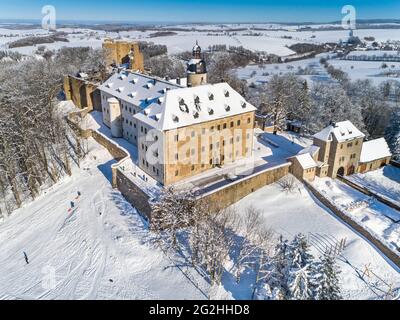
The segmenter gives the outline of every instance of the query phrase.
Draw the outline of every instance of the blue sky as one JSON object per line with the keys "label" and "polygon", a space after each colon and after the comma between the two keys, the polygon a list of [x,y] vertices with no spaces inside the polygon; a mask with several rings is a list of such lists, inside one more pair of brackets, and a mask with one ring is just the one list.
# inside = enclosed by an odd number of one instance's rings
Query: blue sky
{"label": "blue sky", "polygon": [[48,0],[44,1],[38,0],[0,0],[0,19],[41,19],[41,8],[45,5],[53,5],[56,9],[58,20],[90,20],[144,22],[274,22],[325,22],[341,20],[341,7],[348,4],[355,6],[357,10],[357,19],[367,19],[400,18],[400,0],[350,0],[346,1],[338,0],[239,0],[171,0],[167,1],[161,0],[147,0],[143,1],[131,0]]}

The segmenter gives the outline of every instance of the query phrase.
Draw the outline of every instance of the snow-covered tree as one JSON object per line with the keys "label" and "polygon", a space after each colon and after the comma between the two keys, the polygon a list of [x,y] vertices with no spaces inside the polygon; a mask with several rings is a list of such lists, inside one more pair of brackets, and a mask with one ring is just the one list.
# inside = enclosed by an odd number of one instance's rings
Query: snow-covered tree
{"label": "snow-covered tree", "polygon": [[290,246],[291,250],[289,255],[290,265],[290,276],[289,283],[292,299],[309,300],[315,297],[316,276],[315,264],[313,255],[310,254],[309,247],[306,237],[301,234],[297,234],[294,238]]}
{"label": "snow-covered tree", "polygon": [[317,279],[318,283],[316,291],[316,299],[321,300],[337,300],[341,299],[341,292],[340,288],[339,279],[340,270],[336,263],[335,257],[327,253],[320,258],[321,261],[319,265],[319,275]]}

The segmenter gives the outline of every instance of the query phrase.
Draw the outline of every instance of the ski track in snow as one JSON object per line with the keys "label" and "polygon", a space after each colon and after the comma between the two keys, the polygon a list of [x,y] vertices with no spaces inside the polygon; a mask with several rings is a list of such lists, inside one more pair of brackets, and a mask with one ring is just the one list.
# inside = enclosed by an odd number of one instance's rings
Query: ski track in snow
{"label": "ski track in snow", "polygon": [[[148,243],[149,235],[142,220],[133,208],[127,203],[119,192],[112,189],[110,183],[99,169],[102,165],[109,166],[113,161],[110,155],[92,140],[90,146],[95,149],[89,156],[96,155],[96,160],[85,160],[81,167],[89,167],[90,171],[76,169],[73,175],[54,186],[38,199],[16,211],[0,225],[0,299],[172,299],[205,298],[185,277],[159,250]],[[48,276],[45,272],[50,267],[55,269],[56,288],[48,288],[44,285]],[[73,212],[67,212],[72,200],[76,204]],[[23,250],[28,254],[29,264],[24,263]],[[76,200],[78,190],[83,194]]]}

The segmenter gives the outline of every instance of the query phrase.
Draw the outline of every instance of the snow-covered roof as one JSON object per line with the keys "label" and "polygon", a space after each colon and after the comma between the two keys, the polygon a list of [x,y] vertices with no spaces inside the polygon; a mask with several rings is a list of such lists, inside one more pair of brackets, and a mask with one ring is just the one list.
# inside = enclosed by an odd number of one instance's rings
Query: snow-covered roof
{"label": "snow-covered roof", "polygon": [[333,124],[328,126],[313,136],[315,138],[324,141],[328,141],[332,140],[332,136],[334,136],[338,142],[341,142],[352,139],[365,137],[365,135],[359,130],[348,120],[344,121]]}
{"label": "snow-covered roof", "polygon": [[307,169],[312,168],[317,166],[317,164],[308,152],[303,154],[299,154],[293,157],[294,158],[296,158],[303,169]]}
{"label": "snow-covered roof", "polygon": [[164,96],[167,90],[182,88],[180,85],[155,77],[148,76],[137,72],[122,71],[113,75],[101,85],[98,88],[98,89],[124,101],[130,103],[139,107],[143,110],[153,103],[157,103],[160,98]]}
{"label": "snow-covered roof", "polygon": [[385,139],[386,138],[378,138],[378,139],[367,141],[363,143],[361,152],[360,161],[362,163],[368,162],[392,156],[388,145]]}
{"label": "snow-covered roof", "polygon": [[315,145],[310,145],[312,146],[309,146],[299,151],[298,154],[299,155],[308,153],[309,154],[313,157],[314,156],[319,152],[320,147],[319,147]]}
{"label": "snow-covered roof", "polygon": [[136,113],[134,117],[146,123],[152,127],[159,130],[169,130],[200,123],[205,122],[254,111],[257,109],[245,100],[242,96],[226,83],[219,83],[186,88],[180,88],[168,91],[159,103],[152,103],[140,113]]}

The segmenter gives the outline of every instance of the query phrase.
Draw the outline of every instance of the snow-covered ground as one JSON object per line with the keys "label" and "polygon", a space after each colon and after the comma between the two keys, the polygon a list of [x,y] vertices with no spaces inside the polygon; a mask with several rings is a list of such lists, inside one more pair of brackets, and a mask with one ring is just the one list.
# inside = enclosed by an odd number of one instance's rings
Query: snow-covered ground
{"label": "snow-covered ground", "polygon": [[374,234],[374,236],[380,239],[388,245],[392,250],[400,255],[400,212],[385,205],[377,200],[366,195],[356,190],[344,183],[336,179],[326,178],[316,178],[312,185],[319,190],[322,194],[339,208],[343,212],[358,223]]}
{"label": "snow-covered ground", "polygon": [[[299,183],[299,188],[293,193],[287,193],[282,191],[279,185],[276,183],[259,190],[244,198],[235,205],[242,210],[251,205],[263,211],[266,225],[273,229],[276,234],[281,234],[290,239],[297,233],[305,234],[313,245],[312,250],[317,254],[319,246],[329,243],[333,244],[345,237],[347,245],[338,261],[341,268],[341,284],[343,288],[344,297],[348,299],[374,299],[388,291],[389,287],[383,281],[392,284],[395,289],[400,289],[400,270],[391,264],[367,241],[340,220],[316,199]],[[367,266],[375,275],[361,277]]]}
{"label": "snow-covered ground", "polygon": [[[177,259],[172,260],[151,243],[151,235],[142,219],[117,190],[112,189],[110,183],[111,171],[110,166],[115,162],[105,149],[100,146],[93,140],[89,139],[89,155],[83,162],[80,169],[74,167],[74,174],[47,190],[35,201],[16,211],[0,224],[0,299],[160,299],[204,299],[208,294],[215,298],[227,297],[250,298],[251,287],[243,288],[243,283],[236,285],[232,279],[224,279],[224,286],[214,290],[194,270],[185,270],[185,274],[190,273],[189,279],[176,265]],[[400,285],[399,271],[392,266],[366,241],[336,218],[310,195],[301,184],[294,194],[282,192],[278,183],[260,189],[235,205],[242,209],[252,205],[263,210],[266,224],[277,233],[289,238],[302,231],[314,242],[314,252],[322,242],[345,238],[347,245],[340,260],[342,271],[341,278],[345,298],[366,299],[383,296],[388,289],[386,282],[396,290]],[[374,275],[360,277],[367,265]],[[23,252],[27,253],[29,264],[25,264]],[[75,205],[74,211],[69,211],[71,200]]]}
{"label": "snow-covered ground", "polygon": [[361,185],[378,194],[388,198],[393,202],[396,202],[400,207],[400,169],[389,165],[379,169],[369,172],[362,174],[353,174],[347,178]]}
{"label": "snow-covered ground", "polygon": [[[140,217],[132,207],[127,203],[119,192],[111,188],[110,181],[111,172],[110,165],[115,162],[106,150],[90,139],[89,144],[91,151],[90,155],[82,164],[81,169],[75,168],[74,174],[46,191],[40,198],[16,211],[0,225],[0,299],[204,299],[205,297],[162,252],[149,243],[149,233]],[[72,200],[75,204],[75,209],[71,212],[67,212]],[[23,252],[27,253],[29,264],[25,264]],[[198,283],[203,284],[202,277],[197,278]],[[83,194],[76,199],[78,190]],[[52,287],[54,278],[56,287]]]}
{"label": "snow-covered ground", "polygon": [[[204,49],[211,45],[218,44],[224,44],[228,46],[241,46],[256,51],[263,51],[281,56],[286,56],[295,53],[287,47],[298,42],[314,43],[337,42],[348,39],[348,30],[335,30],[323,31],[314,26],[314,30],[297,31],[297,26],[280,26],[268,24],[260,25],[214,25],[198,25],[168,26],[186,29],[186,31],[176,31],[177,35],[157,37],[149,37],[155,30],[140,31],[134,30],[130,31],[110,32],[80,28],[60,28],[56,31],[68,32],[69,43],[61,42],[44,45],[50,49],[56,49],[65,46],[84,46],[101,47],[102,40],[107,37],[126,39],[151,41],[157,44],[165,44],[170,54],[191,50],[196,39]],[[355,35],[362,39],[367,36],[373,36],[377,41],[400,40],[400,29],[364,29],[355,31]],[[39,29],[29,30],[11,30],[0,28],[0,46],[23,37],[34,35],[46,35],[47,31]],[[11,49],[26,54],[30,54],[38,49],[34,46]],[[246,30],[226,32],[228,28],[247,28]],[[280,28],[283,30],[250,30],[254,27],[271,29]],[[6,34],[13,37],[1,37]],[[160,31],[164,29],[160,26]]]}

